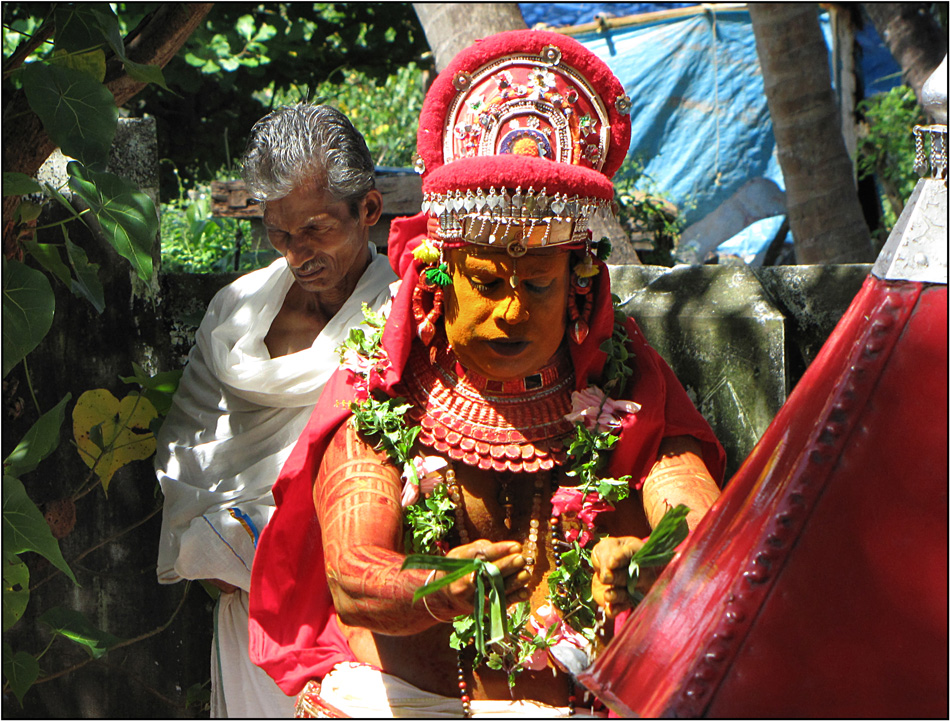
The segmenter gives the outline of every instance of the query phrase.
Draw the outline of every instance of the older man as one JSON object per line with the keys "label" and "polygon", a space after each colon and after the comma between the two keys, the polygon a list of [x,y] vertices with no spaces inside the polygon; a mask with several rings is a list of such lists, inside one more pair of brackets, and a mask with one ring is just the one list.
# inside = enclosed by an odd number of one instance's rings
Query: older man
{"label": "older man", "polygon": [[387,261],[368,240],[369,229],[381,216],[382,198],[374,183],[374,165],[364,140],[344,115],[329,106],[302,104],[274,111],[254,125],[244,159],[244,173],[250,192],[264,204],[264,224],[270,241],[283,257],[269,266],[241,277],[215,295],[201,324],[171,410],[159,435],[155,467],[165,498],[158,565],[159,582],[173,583],[183,579],[205,579],[222,591],[215,609],[212,657],[212,715],[216,717],[288,716],[294,704],[247,656],[247,631],[250,572],[258,536],[275,508],[271,488],[336,365],[335,348],[361,320],[364,302],[377,309],[390,298],[388,285],[395,277]]}
{"label": "older man", "polygon": [[[634,604],[636,582],[627,585],[630,560],[669,510],[685,504],[689,528],[695,526],[717,498],[724,462],[722,448],[664,361],[646,342],[633,320],[614,315],[607,272],[586,229],[592,213],[609,210],[613,195],[610,178],[623,160],[629,141],[629,100],[607,67],[576,41],[551,32],[517,31],[486,38],[458,55],[432,86],[422,109],[418,145],[424,190],[423,215],[400,225],[389,248],[402,273],[402,283],[378,343],[349,344],[345,368],[334,378],[275,488],[279,506],[253,567],[250,655],[289,693],[300,692],[297,713],[316,716],[403,717],[599,715],[602,711],[572,680],[610,631],[611,620]],[[508,605],[507,633],[502,630],[501,592],[484,593],[495,573]],[[408,555],[422,553],[424,570],[403,567]],[[419,600],[414,595],[425,585],[433,592]],[[494,603],[495,613],[482,614],[483,603]]]}

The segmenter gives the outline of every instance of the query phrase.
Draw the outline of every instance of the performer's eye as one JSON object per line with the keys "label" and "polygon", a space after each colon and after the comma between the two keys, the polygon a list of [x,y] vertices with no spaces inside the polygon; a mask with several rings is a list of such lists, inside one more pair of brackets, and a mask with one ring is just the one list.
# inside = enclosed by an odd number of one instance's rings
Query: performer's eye
{"label": "performer's eye", "polygon": [[525,281],[526,288],[533,293],[540,295],[545,293],[552,288],[554,282],[553,279],[542,280]]}
{"label": "performer's eye", "polygon": [[484,294],[489,292],[498,287],[501,281],[497,278],[492,280],[469,278],[469,281],[472,287],[479,292]]}

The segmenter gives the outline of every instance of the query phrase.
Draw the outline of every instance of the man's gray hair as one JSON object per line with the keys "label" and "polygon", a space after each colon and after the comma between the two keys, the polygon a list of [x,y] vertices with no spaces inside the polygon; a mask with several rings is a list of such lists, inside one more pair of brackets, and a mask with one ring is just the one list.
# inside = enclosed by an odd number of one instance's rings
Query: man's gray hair
{"label": "man's gray hair", "polygon": [[266,202],[283,198],[303,183],[312,180],[325,187],[332,197],[347,202],[353,215],[358,215],[358,203],[375,185],[375,166],[364,139],[344,114],[330,106],[301,103],[293,106],[283,106],[271,112],[253,126],[243,160],[243,173],[248,190],[256,199]]}

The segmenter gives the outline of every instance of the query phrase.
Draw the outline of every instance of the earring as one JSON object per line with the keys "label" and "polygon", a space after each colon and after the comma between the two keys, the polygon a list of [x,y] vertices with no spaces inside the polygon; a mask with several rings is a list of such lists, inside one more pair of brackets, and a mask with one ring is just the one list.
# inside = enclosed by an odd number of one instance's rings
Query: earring
{"label": "earring", "polygon": [[[412,300],[412,313],[417,326],[417,334],[425,346],[429,346],[436,332],[436,322],[442,314],[442,306],[443,294],[442,287],[438,284],[428,284],[425,273],[421,273],[419,277],[417,284],[413,291]],[[432,293],[432,305],[429,311],[425,311],[423,297],[424,293]]]}
{"label": "earring", "polygon": [[[589,325],[593,307],[593,300],[590,295],[591,285],[591,278],[582,276],[572,273],[570,291],[568,295],[568,312],[570,320],[569,332],[572,340],[578,345],[583,344],[589,333]],[[583,298],[583,307],[578,309],[578,297]]]}

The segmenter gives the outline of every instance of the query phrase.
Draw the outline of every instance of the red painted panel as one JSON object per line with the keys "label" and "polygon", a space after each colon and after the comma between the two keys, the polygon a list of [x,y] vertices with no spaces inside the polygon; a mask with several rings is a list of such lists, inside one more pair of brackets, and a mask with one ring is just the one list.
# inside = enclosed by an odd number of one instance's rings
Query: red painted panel
{"label": "red painted panel", "polygon": [[947,287],[885,282],[871,276],[756,448],[692,538],[583,681],[625,716],[910,716],[945,715],[947,706]]}

